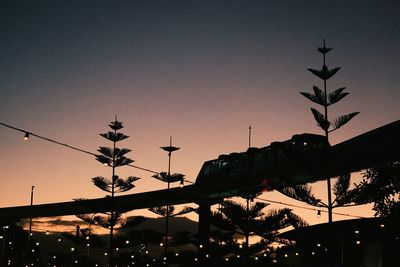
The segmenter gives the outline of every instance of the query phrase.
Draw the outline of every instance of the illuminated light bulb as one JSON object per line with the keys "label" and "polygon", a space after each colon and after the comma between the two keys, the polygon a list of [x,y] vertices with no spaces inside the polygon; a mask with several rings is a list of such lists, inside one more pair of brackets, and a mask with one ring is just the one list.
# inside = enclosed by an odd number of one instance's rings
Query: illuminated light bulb
{"label": "illuminated light bulb", "polygon": [[197,262],[198,260],[198,258],[193,259]]}
{"label": "illuminated light bulb", "polygon": [[208,254],[206,254],[206,258],[209,258],[211,256]]}
{"label": "illuminated light bulb", "polygon": [[386,226],[383,224],[381,224],[380,227],[383,228]]}
{"label": "illuminated light bulb", "polygon": [[358,234],[361,233],[357,230],[355,230],[354,233]]}
{"label": "illuminated light bulb", "polygon": [[128,240],[126,240],[125,243],[128,244],[131,242]]}
{"label": "illuminated light bulb", "polygon": [[284,254],[284,257],[287,258],[289,256],[286,254]]}
{"label": "illuminated light bulb", "polygon": [[357,245],[361,244],[361,241],[357,240],[356,243],[357,244],[359,244]]}
{"label": "illuminated light bulb", "polygon": [[25,132],[24,139],[26,141],[30,140],[29,139],[30,133],[29,132]]}
{"label": "illuminated light bulb", "polygon": [[76,249],[72,247],[70,250],[73,251]]}
{"label": "illuminated light bulb", "polygon": [[160,247],[163,247],[164,244],[162,243],[160,243]]}

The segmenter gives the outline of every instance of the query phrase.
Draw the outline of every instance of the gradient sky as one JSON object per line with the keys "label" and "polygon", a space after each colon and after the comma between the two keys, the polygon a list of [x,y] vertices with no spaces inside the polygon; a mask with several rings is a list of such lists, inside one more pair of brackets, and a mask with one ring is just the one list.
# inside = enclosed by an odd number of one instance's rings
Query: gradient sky
{"label": "gradient sky", "polygon": [[[61,142],[94,152],[98,146],[110,144],[97,134],[108,131],[107,125],[116,115],[125,124],[124,133],[132,136],[120,145],[134,150],[129,155],[138,166],[164,172],[168,162],[167,154],[158,147],[169,144],[169,136],[173,136],[173,145],[183,148],[172,155],[172,171],[185,174],[188,179],[194,181],[203,162],[221,154],[246,150],[248,143],[248,125],[253,127],[252,145],[258,147],[289,139],[294,134],[306,132],[319,133],[309,109],[313,104],[300,95],[300,91],[311,92],[313,84],[322,87],[321,82],[305,69],[322,67],[322,57],[316,50],[325,37],[328,47],[334,48],[327,56],[327,67],[343,67],[328,83],[328,90],[346,86],[350,95],[331,108],[331,117],[356,111],[361,112],[353,121],[332,135],[331,144],[337,143],[400,118],[400,27],[398,17],[400,6],[398,1],[300,1],[3,1],[0,5],[0,121]],[[103,197],[104,193],[91,183],[91,177],[110,175],[110,171],[87,155],[35,138],[22,142],[23,133],[0,126],[0,207],[29,205],[31,185],[35,185],[35,203],[60,202],[82,197],[88,198]],[[149,173],[127,167],[119,172],[120,176],[133,175],[141,177],[132,193],[165,188],[165,184],[151,178]],[[264,198],[281,199],[276,193],[267,193]],[[325,197],[325,186],[321,185],[321,196]]]}

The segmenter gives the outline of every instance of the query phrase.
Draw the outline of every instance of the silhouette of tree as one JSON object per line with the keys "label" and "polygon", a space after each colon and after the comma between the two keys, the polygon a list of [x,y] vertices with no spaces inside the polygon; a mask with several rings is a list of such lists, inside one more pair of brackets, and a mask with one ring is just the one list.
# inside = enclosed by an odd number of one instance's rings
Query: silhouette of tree
{"label": "silhouette of tree", "polygon": [[[169,206],[155,207],[149,208],[148,210],[167,219],[167,217],[175,217],[183,215],[191,212],[195,210],[194,209],[189,207],[186,207],[181,210],[182,211],[176,212],[175,211],[175,206],[167,205]],[[164,247],[167,242],[167,240],[166,239],[170,237],[166,236],[163,238],[165,239],[163,243]],[[165,257],[168,257],[168,255],[165,255]]]}
{"label": "silhouette of tree", "polygon": [[373,202],[373,209],[375,212],[375,216],[384,217],[400,216],[400,161],[395,161],[384,164],[382,164],[366,170],[363,176],[363,180],[357,186],[357,192],[355,196],[355,201],[360,204],[370,203]]}
{"label": "silhouette of tree", "polygon": [[[211,220],[211,224],[223,231],[217,230],[211,232],[212,241],[210,245],[210,251],[217,257],[222,257],[230,253],[242,254],[245,261],[249,256],[266,250],[267,249],[272,249],[271,244],[275,242],[287,242],[277,237],[279,230],[291,226],[297,228],[307,226],[306,222],[296,215],[292,213],[290,209],[271,210],[266,213],[262,211],[269,204],[258,202],[252,203],[248,206],[229,200],[225,200],[221,204],[217,211],[212,212]],[[249,237],[258,236],[261,240],[252,244],[239,244],[236,239],[239,236],[246,237],[247,233]]]}
{"label": "silhouette of tree", "polygon": [[[320,71],[318,70],[310,68],[308,70],[323,81],[323,90],[316,86],[313,86],[314,93],[300,92],[303,96],[324,108],[324,114],[320,113],[317,109],[311,108],[311,111],[319,127],[324,131],[327,143],[329,143],[329,134],[343,126],[360,112],[355,112],[340,116],[331,121],[328,118],[328,107],[338,102],[348,95],[348,92],[342,92],[347,88],[343,87],[339,88],[328,94],[327,89],[327,80],[336,74],[340,69],[340,67],[329,69],[326,65],[326,54],[333,49],[331,48],[326,48],[324,39],[322,48],[318,48],[318,50],[323,56],[323,65]],[[331,188],[331,177],[327,177],[328,189],[328,207],[329,223],[332,223],[332,211]]]}
{"label": "silhouette of tree", "polygon": [[[329,120],[328,115],[328,107],[338,102],[350,93],[344,91],[346,87],[342,87],[335,90],[328,94],[327,89],[327,80],[334,76],[340,69],[340,67],[329,69],[326,65],[326,54],[333,49],[325,47],[325,40],[323,40],[323,47],[316,49],[323,55],[323,65],[320,70],[309,68],[308,70],[323,81],[323,90],[316,86],[313,86],[314,93],[300,92],[303,96],[324,108],[324,114],[320,113],[317,109],[311,108],[311,111],[318,126],[324,131],[327,143],[329,144],[329,133],[330,133],[340,128],[346,124],[360,112],[353,112],[346,115],[342,115],[336,118],[332,121]],[[327,177],[328,205],[327,204],[328,212],[328,220],[330,228],[331,229],[332,221],[332,210],[331,177]],[[329,235],[329,253],[332,253],[332,245],[331,230]],[[332,259],[329,264],[333,265]],[[329,164],[326,161],[325,164]],[[330,255],[331,259],[332,255]]]}
{"label": "silhouette of tree", "polygon": [[[357,205],[355,198],[355,194],[357,194],[358,188],[350,189],[350,182],[351,174],[346,174],[338,177],[333,187],[333,193],[335,197],[332,202],[332,209],[339,207],[345,207]],[[312,186],[307,184],[305,185],[302,184],[289,187],[277,188],[276,189],[283,194],[294,199],[304,202],[312,206],[323,208],[328,208],[328,204],[315,197],[314,193],[312,191]]]}
{"label": "silhouette of tree", "polygon": [[[92,179],[93,184],[102,190],[109,193],[106,197],[114,198],[115,194],[125,192],[135,187],[133,183],[139,179],[141,179],[135,176],[130,176],[126,178],[120,178],[116,173],[116,169],[120,167],[125,166],[133,162],[133,160],[125,156],[128,153],[132,150],[125,148],[118,148],[115,144],[130,137],[118,131],[123,128],[122,122],[118,121],[116,116],[114,121],[110,122],[109,126],[112,130],[105,133],[101,133],[100,136],[112,142],[112,147],[106,147],[100,146],[97,151],[101,154],[96,155],[96,160],[106,166],[111,168],[112,174],[110,178],[101,176],[97,176]],[[109,238],[109,264],[112,265],[113,251],[113,234],[115,225],[122,223],[122,216],[123,212],[117,211],[111,201],[110,212],[103,214],[81,214],[76,216],[89,223],[98,225],[104,228],[110,229]]]}

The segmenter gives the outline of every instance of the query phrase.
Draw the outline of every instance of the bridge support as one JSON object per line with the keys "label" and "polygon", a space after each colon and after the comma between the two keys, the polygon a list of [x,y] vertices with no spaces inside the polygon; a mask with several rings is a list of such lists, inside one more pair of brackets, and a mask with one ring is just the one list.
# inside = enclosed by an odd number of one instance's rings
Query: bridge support
{"label": "bridge support", "polygon": [[205,256],[208,251],[209,240],[210,236],[210,229],[211,207],[211,203],[205,200],[200,203],[199,204],[199,217],[198,230],[199,236],[198,253],[199,257],[204,259]]}

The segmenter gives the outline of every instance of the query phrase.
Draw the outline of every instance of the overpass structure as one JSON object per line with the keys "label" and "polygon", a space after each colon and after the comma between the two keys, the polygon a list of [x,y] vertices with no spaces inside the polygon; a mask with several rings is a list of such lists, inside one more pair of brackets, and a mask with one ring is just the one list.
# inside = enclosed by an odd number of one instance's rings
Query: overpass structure
{"label": "overpass structure", "polygon": [[301,176],[315,177],[312,180],[324,180],[328,176],[332,177],[351,172],[359,171],[386,162],[400,159],[400,120],[398,120],[355,137],[333,146],[326,150],[321,150],[298,159],[288,164],[265,169],[261,172],[244,174],[233,179],[224,179],[214,183],[211,181],[205,185],[196,183],[182,188],[176,188],[146,192],[108,198],[104,198],[27,206],[0,208],[0,220],[39,217],[44,217],[102,212],[111,210],[126,211],[160,206],[190,203],[197,203],[200,207],[200,218],[202,213],[207,214],[211,205],[218,202],[223,198],[238,195],[241,189],[259,186],[266,178],[272,184],[282,184],[294,177]]}
{"label": "overpass structure", "polygon": [[298,182],[298,177],[310,177],[310,181],[322,180],[343,174],[362,170],[383,163],[400,159],[400,120],[399,120],[360,135],[338,144],[321,150],[316,150],[301,157],[297,157],[286,163],[264,168],[256,173],[251,171],[234,176],[217,177],[217,181],[209,181],[205,183],[199,183],[199,176],[194,184],[180,188],[176,188],[139,193],[111,198],[105,198],[26,206],[0,208],[0,221],[18,220],[22,218],[44,217],[104,212],[112,210],[125,211],[161,206],[189,203],[195,203],[199,205],[199,241],[203,244],[208,244],[210,228],[211,205],[219,202],[223,198],[238,195],[242,189],[256,188],[267,179],[271,187],[277,185],[294,184]]}

